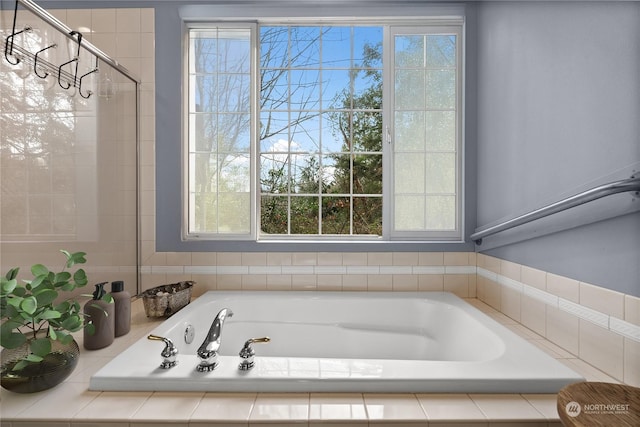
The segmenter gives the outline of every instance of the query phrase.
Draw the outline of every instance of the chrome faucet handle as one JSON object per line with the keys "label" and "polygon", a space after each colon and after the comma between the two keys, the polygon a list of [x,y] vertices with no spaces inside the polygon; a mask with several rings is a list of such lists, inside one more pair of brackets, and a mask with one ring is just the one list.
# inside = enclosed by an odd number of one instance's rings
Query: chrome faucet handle
{"label": "chrome faucet handle", "polygon": [[255,356],[255,352],[251,344],[256,343],[266,343],[270,342],[270,337],[263,337],[261,338],[252,338],[246,341],[243,347],[239,353],[240,361],[238,369],[244,371],[252,369],[255,365],[254,356]]}
{"label": "chrome faucet handle", "polygon": [[161,353],[161,357],[163,358],[163,362],[160,364],[160,368],[164,369],[168,369],[173,367],[177,364],[177,360],[178,350],[171,340],[168,338],[162,337],[155,335],[151,334],[146,338],[150,340],[162,341],[165,343],[165,347]]}

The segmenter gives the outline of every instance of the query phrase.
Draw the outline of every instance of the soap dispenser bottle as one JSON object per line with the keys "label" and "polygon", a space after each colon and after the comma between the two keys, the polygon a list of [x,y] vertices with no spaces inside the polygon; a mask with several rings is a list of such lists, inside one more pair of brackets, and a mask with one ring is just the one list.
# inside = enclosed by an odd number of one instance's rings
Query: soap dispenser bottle
{"label": "soap dispenser bottle", "polygon": [[103,282],[95,285],[95,290],[93,294],[93,299],[88,301],[84,307],[84,312],[86,317],[86,321],[91,322],[93,326],[85,327],[84,332],[83,347],[88,350],[97,350],[108,346],[113,343],[115,336],[115,305],[104,300],[105,293],[104,286],[107,282]]}
{"label": "soap dispenser bottle", "polygon": [[115,338],[126,334],[130,331],[131,315],[131,294],[124,289],[124,281],[115,281],[111,283],[111,294],[115,307]]}

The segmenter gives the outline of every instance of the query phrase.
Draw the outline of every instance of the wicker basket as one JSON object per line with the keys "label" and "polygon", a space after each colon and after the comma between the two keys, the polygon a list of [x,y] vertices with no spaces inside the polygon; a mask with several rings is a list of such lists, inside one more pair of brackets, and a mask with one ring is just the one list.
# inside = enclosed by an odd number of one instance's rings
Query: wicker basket
{"label": "wicker basket", "polygon": [[191,299],[192,289],[195,282],[191,281],[185,281],[172,284],[164,285],[152,288],[142,293],[143,302],[145,311],[147,317],[168,317],[174,314],[188,304]]}

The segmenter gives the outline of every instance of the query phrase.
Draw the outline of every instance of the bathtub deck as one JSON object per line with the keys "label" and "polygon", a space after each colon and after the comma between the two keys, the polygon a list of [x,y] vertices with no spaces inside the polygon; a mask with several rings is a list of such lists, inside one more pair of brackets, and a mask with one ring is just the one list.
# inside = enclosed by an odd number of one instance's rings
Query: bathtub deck
{"label": "bathtub deck", "polygon": [[[2,389],[0,393],[0,417],[3,427],[29,427],[36,426],[65,427],[148,427],[162,421],[167,427],[212,426],[286,425],[291,424],[307,426],[330,425],[368,426],[429,425],[458,422],[468,426],[486,426],[491,422],[508,422],[512,425],[560,427],[555,394],[452,394],[298,393],[279,394],[267,393],[141,392],[100,392],[87,390],[90,376],[125,348],[157,326],[161,321],[146,319],[140,300],[131,305],[134,312],[132,330],[128,335],[119,338],[108,348],[90,352],[83,349],[78,367],[64,383],[53,389],[29,395],[15,394]],[[590,380],[613,382],[617,381],[563,351],[553,344],[494,310],[478,300],[472,299],[471,303],[563,362]],[[65,405],[60,405],[56,396],[65,395]]]}

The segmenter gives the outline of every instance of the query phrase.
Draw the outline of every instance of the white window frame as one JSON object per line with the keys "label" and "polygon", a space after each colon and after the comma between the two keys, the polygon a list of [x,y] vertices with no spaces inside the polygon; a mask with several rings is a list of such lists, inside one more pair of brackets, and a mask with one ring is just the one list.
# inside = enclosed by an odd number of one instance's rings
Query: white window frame
{"label": "white window frame", "polygon": [[[380,17],[359,19],[337,18],[271,18],[228,22],[230,20],[200,22],[192,21],[185,23],[183,47],[183,106],[183,198],[182,239],[190,241],[200,240],[211,241],[222,240],[255,241],[274,241],[293,242],[297,241],[372,242],[402,242],[448,243],[464,241],[464,91],[465,87],[464,40],[464,17],[386,18]],[[318,235],[292,236],[285,235],[259,236],[260,202],[258,160],[259,145],[257,124],[259,116],[259,50],[258,41],[260,24],[271,25],[340,25],[377,25],[384,27],[383,46],[383,74],[386,82],[393,82],[392,28],[415,27],[435,34],[448,33],[456,35],[457,70],[456,75],[456,207],[455,230],[447,231],[407,232],[392,230],[393,210],[391,203],[392,175],[392,152],[389,137],[383,134],[383,233],[381,237],[356,236],[328,236]],[[229,26],[235,28],[244,25],[251,29],[252,82],[251,90],[251,233],[244,234],[189,233],[189,189],[188,185],[189,151],[188,107],[189,85],[189,30],[193,28],[208,28]],[[392,84],[384,84],[383,89],[383,129],[393,135]]]}

